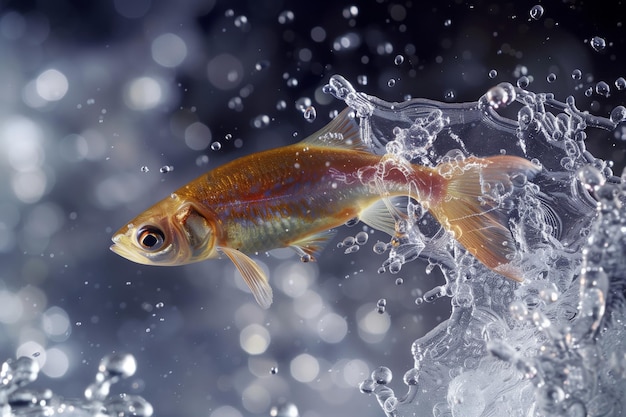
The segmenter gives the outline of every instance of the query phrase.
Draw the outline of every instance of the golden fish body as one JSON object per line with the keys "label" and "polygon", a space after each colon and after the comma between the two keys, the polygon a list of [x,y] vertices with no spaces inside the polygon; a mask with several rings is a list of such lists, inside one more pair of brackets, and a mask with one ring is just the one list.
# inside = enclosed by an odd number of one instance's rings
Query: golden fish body
{"label": "golden fish body", "polygon": [[488,159],[468,158],[462,166],[429,168],[410,164],[395,157],[374,155],[366,151],[359,139],[358,127],[345,110],[324,128],[300,143],[243,157],[210,171],[182,187],[138,216],[114,235],[111,250],[135,262],[151,265],[180,265],[226,255],[234,262],[261,306],[268,307],[273,299],[266,275],[247,254],[291,246],[306,260],[313,260],[332,234],[328,231],[354,218],[358,218],[374,228],[394,234],[394,219],[382,201],[387,197],[407,195],[422,203],[472,253],[488,266],[513,279],[520,279],[518,273],[506,268],[514,245],[505,221],[483,207],[479,197],[482,193],[480,183],[484,178],[506,182],[510,173],[523,172],[530,175],[537,169],[529,162],[517,157],[501,156]]}

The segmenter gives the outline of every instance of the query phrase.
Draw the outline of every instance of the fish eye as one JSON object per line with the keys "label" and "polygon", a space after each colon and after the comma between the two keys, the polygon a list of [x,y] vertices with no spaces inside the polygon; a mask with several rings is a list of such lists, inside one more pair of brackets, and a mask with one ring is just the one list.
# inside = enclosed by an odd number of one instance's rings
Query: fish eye
{"label": "fish eye", "polygon": [[165,240],[165,236],[162,230],[154,226],[143,226],[137,233],[137,240],[139,244],[142,248],[146,250],[153,251],[159,250],[162,246]]}

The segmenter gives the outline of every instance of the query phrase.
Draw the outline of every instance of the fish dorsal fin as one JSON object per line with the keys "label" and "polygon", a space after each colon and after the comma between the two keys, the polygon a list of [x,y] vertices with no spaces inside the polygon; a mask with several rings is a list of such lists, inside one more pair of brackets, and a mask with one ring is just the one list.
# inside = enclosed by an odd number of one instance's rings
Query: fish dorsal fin
{"label": "fish dorsal fin", "polygon": [[235,249],[224,247],[217,248],[228,257],[234,264],[242,276],[260,306],[265,309],[269,308],[273,300],[273,294],[267,277],[258,264],[245,254]]}
{"label": "fish dorsal fin", "polygon": [[297,241],[291,242],[289,246],[293,248],[302,258],[303,261],[315,261],[316,257],[322,250],[327,243],[336,233],[336,231],[332,229],[311,235]]}
{"label": "fish dorsal fin", "polygon": [[301,143],[319,146],[367,151],[367,147],[362,141],[360,135],[358,121],[356,120],[352,109],[346,108],[340,113],[329,123],[324,127],[318,131],[304,139]]}

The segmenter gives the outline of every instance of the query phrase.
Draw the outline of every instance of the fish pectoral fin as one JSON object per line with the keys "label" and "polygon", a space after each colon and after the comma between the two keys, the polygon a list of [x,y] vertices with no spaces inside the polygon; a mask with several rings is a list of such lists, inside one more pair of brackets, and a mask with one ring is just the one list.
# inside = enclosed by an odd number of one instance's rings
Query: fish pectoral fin
{"label": "fish pectoral fin", "polygon": [[364,151],[368,148],[361,140],[358,119],[354,118],[352,109],[346,108],[340,113],[329,123],[323,128],[306,138],[302,142],[317,146]]}
{"label": "fish pectoral fin", "polygon": [[243,253],[238,250],[226,247],[218,247],[218,250],[225,254],[234,264],[242,276],[260,306],[265,309],[269,308],[273,300],[273,294],[266,275],[255,261]]}
{"label": "fish pectoral fin", "polygon": [[288,245],[293,248],[301,257],[302,261],[315,261],[317,256],[323,249],[327,242],[335,236],[336,231],[331,229],[311,235],[297,241],[292,242]]}
{"label": "fish pectoral fin", "polygon": [[386,197],[385,197],[364,210],[359,214],[359,218],[362,222],[376,230],[382,231],[390,236],[394,236],[396,232],[396,221],[407,217],[405,214],[401,212],[398,208],[394,206],[392,200]]}

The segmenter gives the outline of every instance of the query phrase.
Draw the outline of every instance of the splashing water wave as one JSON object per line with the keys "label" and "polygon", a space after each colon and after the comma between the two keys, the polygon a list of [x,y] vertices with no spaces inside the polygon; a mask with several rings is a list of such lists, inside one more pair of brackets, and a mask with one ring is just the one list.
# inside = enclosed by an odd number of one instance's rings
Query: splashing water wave
{"label": "splashing water wave", "polygon": [[[606,119],[577,110],[572,96],[562,103],[549,94],[536,94],[505,83],[493,87],[475,103],[447,104],[421,99],[392,104],[357,91],[342,77],[334,75],[324,89],[353,108],[360,121],[362,136],[376,153],[389,153],[430,166],[471,156],[510,154],[526,157],[542,167],[542,172],[531,181],[522,176],[511,178],[511,184],[482,184],[487,199],[509,215],[509,226],[518,245],[525,281],[519,284],[506,280],[479,263],[445,233],[428,213],[413,202],[405,203],[408,216],[390,243],[379,242],[374,248],[377,253],[390,252],[380,271],[398,272],[408,262],[421,256],[442,269],[447,283],[424,294],[417,303],[445,296],[451,297],[452,313],[450,318],[413,343],[414,367],[403,375],[408,391],[400,397],[388,386],[393,374],[387,367],[379,367],[361,385],[361,391],[374,394],[387,416],[433,415],[438,416],[618,416],[626,407],[626,348],[624,341],[624,290],[626,263],[626,221],[620,214],[626,201],[625,177],[614,177],[610,163],[596,158],[585,149],[586,128],[613,129],[623,120],[621,106]],[[516,121],[504,114],[516,115]]]}
{"label": "splashing water wave", "polygon": [[[388,253],[379,271],[397,273],[418,257],[428,260],[427,272],[438,266],[443,272],[446,282],[416,299],[417,305],[444,296],[451,297],[452,316],[411,345],[415,366],[404,373],[405,392],[398,396],[391,387],[392,371],[381,365],[360,386],[361,392],[374,394],[387,416],[566,416],[571,417],[620,415],[626,407],[626,350],[624,332],[626,272],[626,218],[622,215],[626,201],[626,176],[614,177],[610,163],[596,158],[585,149],[586,128],[613,129],[624,119],[626,109],[618,106],[607,119],[578,110],[572,97],[561,103],[550,94],[537,94],[503,83],[492,88],[476,102],[455,104],[419,99],[393,104],[357,91],[343,77],[333,75],[324,91],[347,103],[359,118],[362,137],[376,154],[390,154],[428,166],[460,160],[470,155],[481,156],[504,154],[523,156],[543,168],[532,181],[519,174],[506,184],[482,184],[487,202],[508,214],[510,228],[519,250],[519,259],[515,260],[524,272],[525,281],[521,284],[505,279],[479,263],[442,230],[426,209],[413,201],[393,202],[406,215],[398,216],[397,235],[389,242],[377,242],[373,247],[378,254]],[[0,416],[71,415],[151,416],[153,407],[141,397],[129,395],[109,396],[110,384],[135,373],[136,365],[133,356],[117,354],[103,358],[95,382],[86,389],[84,399],[67,401],[57,397],[48,390],[39,393],[25,386],[37,378],[37,363],[26,357],[4,363],[0,372]],[[385,299],[378,306],[384,309]]]}

